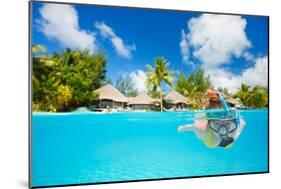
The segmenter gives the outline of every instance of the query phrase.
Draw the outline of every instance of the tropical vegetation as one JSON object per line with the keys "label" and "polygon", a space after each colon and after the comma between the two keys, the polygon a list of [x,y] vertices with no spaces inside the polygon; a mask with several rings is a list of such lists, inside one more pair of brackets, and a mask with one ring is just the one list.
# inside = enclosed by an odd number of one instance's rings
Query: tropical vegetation
{"label": "tropical vegetation", "polygon": [[137,90],[134,86],[132,82],[128,76],[121,76],[117,79],[115,87],[122,93],[126,96],[129,97],[133,97],[137,96]]}
{"label": "tropical vegetation", "polygon": [[235,97],[240,99],[242,103],[243,104],[249,107],[254,108],[258,108],[267,107],[268,105],[268,89],[267,87],[257,86],[251,87],[248,85],[244,83],[243,83],[239,89],[238,92],[233,95]]}
{"label": "tropical vegetation", "polygon": [[163,110],[163,90],[162,88],[164,83],[170,86],[172,86],[172,82],[174,81],[174,77],[172,76],[174,73],[174,71],[168,69],[169,65],[168,61],[163,57],[156,57],[155,61],[155,65],[154,67],[151,65],[146,65],[146,68],[149,70],[146,72],[147,78],[148,76],[147,83],[147,88],[149,93],[152,94],[153,97],[159,96],[160,98],[160,108],[162,112]]}
{"label": "tropical vegetation", "polygon": [[[88,51],[65,49],[64,51],[48,54],[44,46],[36,45],[32,47],[32,105],[33,111],[48,111],[52,112],[63,111],[70,111],[82,106],[88,106],[92,102],[98,99],[98,95],[94,90],[108,83],[112,83],[110,79],[106,77],[106,59],[102,53],[92,54]],[[214,88],[210,76],[206,76],[203,69],[199,68],[195,71],[188,75],[170,69],[169,61],[163,57],[156,57],[153,65],[146,65],[146,76],[147,94],[154,98],[160,99],[160,110],[163,111],[163,99],[167,88],[172,88],[180,93],[191,101],[191,109],[202,109],[207,101],[206,90],[209,88]],[[268,87],[256,86],[252,87],[244,83],[239,87],[237,92],[233,94],[229,92],[228,88],[219,87],[216,90],[230,97],[238,99],[243,104],[251,108],[262,108],[268,106]],[[120,76],[116,81],[115,86],[120,92],[129,97],[133,97],[138,94],[137,90],[131,80],[129,76]]]}
{"label": "tropical vegetation", "polygon": [[43,54],[44,55],[39,54],[46,50],[41,46],[32,47],[33,58],[32,83],[33,89],[32,93],[33,99],[33,111],[66,111],[82,106],[87,106],[88,103],[98,98],[98,94],[94,93],[94,89],[98,88],[104,84],[106,80],[106,61],[102,54],[97,54],[93,55],[86,51],[74,50],[66,49],[65,51],[51,55]]}
{"label": "tropical vegetation", "polygon": [[228,96],[231,96],[231,93],[229,91],[227,87],[222,88],[224,87],[218,87],[217,90],[218,91],[221,93],[222,93]]}
{"label": "tropical vegetation", "polygon": [[175,90],[182,94],[190,100],[191,100],[191,105],[193,109],[202,109],[204,106],[205,102],[208,97],[206,96],[206,92],[208,88],[213,88],[211,81],[209,76],[205,76],[203,68],[199,68],[196,72],[192,73],[191,73],[189,77],[187,77],[182,73],[181,72],[175,86]]}

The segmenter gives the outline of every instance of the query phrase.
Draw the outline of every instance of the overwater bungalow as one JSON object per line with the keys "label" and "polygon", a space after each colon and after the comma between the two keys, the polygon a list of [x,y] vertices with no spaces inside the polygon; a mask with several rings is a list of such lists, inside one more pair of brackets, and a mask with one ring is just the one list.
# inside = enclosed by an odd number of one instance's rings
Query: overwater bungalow
{"label": "overwater bungalow", "polygon": [[127,105],[133,109],[134,110],[155,110],[159,104],[157,99],[154,99],[149,96],[145,93],[142,93],[135,97],[131,97]]}
{"label": "overwater bungalow", "polygon": [[98,101],[95,101],[91,107],[92,107],[92,109],[98,108],[103,109],[123,109],[128,101],[127,99],[120,91],[110,84],[108,84],[95,90],[95,92],[99,94],[99,96]]}
{"label": "overwater bungalow", "polygon": [[173,90],[174,91],[172,91],[166,95],[164,99],[165,107],[167,109],[184,110],[189,109],[191,104],[191,103],[188,99],[178,92]]}

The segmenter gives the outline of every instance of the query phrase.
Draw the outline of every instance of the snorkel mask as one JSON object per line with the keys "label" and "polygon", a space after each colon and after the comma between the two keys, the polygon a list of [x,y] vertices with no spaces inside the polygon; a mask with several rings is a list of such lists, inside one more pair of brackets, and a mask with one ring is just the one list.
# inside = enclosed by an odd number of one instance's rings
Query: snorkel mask
{"label": "snorkel mask", "polygon": [[[235,117],[234,118],[224,119],[213,119],[209,120],[208,126],[216,133],[218,134],[221,139],[220,143],[219,144],[220,147],[226,147],[230,144],[234,142],[234,138],[231,136],[236,129],[238,128],[239,124],[239,119],[236,111],[235,113]],[[223,112],[227,113],[230,113],[231,111],[228,106],[226,102],[220,93],[216,93],[216,94],[219,98],[219,99],[222,104],[225,111]]]}
{"label": "snorkel mask", "polygon": [[233,119],[219,119],[209,120],[209,127],[216,133],[220,136],[221,140],[221,141],[219,144],[220,147],[225,147],[234,142],[234,138],[232,137],[231,136],[234,131],[238,128],[238,121],[240,121],[236,118],[231,118]]}

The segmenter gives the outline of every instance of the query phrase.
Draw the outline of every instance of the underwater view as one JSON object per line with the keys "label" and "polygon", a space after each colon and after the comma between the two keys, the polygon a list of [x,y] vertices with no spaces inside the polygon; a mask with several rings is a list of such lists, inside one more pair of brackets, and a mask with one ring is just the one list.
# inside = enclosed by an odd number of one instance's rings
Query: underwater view
{"label": "underwater view", "polygon": [[80,112],[74,113],[64,113],[60,115],[49,113],[33,113],[32,155],[33,159],[32,176],[32,186],[43,186],[63,184],[75,184],[122,181],[179,177],[205,176],[210,175],[230,174],[264,172],[268,171],[268,109],[263,110],[254,110],[240,111],[240,115],[246,122],[244,130],[231,148],[209,148],[191,132],[182,133],[178,132],[178,127],[193,122],[198,112],[191,111],[185,112],[153,112],[105,113]]}

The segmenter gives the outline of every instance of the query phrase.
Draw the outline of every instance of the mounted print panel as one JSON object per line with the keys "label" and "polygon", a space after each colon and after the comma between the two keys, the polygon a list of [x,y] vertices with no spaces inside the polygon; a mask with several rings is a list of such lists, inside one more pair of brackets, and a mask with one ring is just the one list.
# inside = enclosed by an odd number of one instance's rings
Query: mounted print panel
{"label": "mounted print panel", "polygon": [[31,188],[137,181],[245,174],[269,172],[268,118],[269,106],[268,60],[269,48],[269,20],[268,16],[245,15],[124,7],[32,1],[30,5],[30,82],[31,86],[30,105],[30,184]]}

